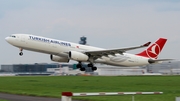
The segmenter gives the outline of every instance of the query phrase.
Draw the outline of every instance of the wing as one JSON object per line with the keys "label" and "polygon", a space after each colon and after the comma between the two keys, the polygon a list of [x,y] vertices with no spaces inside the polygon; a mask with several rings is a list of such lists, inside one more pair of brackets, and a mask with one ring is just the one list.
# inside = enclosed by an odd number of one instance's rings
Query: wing
{"label": "wing", "polygon": [[150,46],[148,45],[152,42],[148,42],[144,44],[139,46],[126,48],[114,49],[108,49],[102,50],[90,51],[86,51],[85,54],[86,54],[94,59],[100,58],[100,57],[104,56],[113,55],[118,54],[116,53],[122,54],[127,51],[136,49],[145,47]]}

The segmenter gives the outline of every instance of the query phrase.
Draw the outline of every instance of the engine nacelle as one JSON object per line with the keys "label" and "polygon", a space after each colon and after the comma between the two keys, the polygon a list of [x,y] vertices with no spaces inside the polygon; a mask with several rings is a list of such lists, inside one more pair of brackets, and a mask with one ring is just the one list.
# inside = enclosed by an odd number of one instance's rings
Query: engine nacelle
{"label": "engine nacelle", "polygon": [[65,57],[62,57],[54,55],[50,55],[50,59],[53,61],[58,62],[69,62],[69,59]]}
{"label": "engine nacelle", "polygon": [[80,52],[74,51],[70,51],[69,54],[69,58],[73,60],[78,61],[84,62],[88,61],[89,57],[87,55]]}

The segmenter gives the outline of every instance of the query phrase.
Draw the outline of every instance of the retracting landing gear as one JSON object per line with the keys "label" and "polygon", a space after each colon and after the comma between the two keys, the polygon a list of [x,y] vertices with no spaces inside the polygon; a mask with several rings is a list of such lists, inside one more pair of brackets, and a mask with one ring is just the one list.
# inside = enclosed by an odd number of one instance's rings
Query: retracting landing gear
{"label": "retracting landing gear", "polygon": [[22,47],[21,49],[20,47],[20,51],[19,55],[22,56],[23,54],[22,50],[23,51]]}
{"label": "retracting landing gear", "polygon": [[[80,62],[75,66],[78,68],[82,71],[85,71],[86,70],[85,67],[84,68],[81,62]],[[93,71],[97,70],[97,66],[96,68],[92,63],[87,64],[87,67],[91,67],[92,71]]]}
{"label": "retracting landing gear", "polygon": [[82,71],[85,71],[85,69],[82,65],[80,61],[76,66],[78,68]]}
{"label": "retracting landing gear", "polygon": [[97,66],[96,68],[92,63],[89,63],[87,66],[92,68],[93,71],[97,70]]}

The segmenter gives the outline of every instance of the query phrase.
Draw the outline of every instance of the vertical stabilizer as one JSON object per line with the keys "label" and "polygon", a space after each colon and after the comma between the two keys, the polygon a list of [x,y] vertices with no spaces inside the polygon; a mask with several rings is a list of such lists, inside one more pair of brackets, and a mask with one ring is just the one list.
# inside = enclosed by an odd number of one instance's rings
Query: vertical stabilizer
{"label": "vertical stabilizer", "polygon": [[135,55],[137,55],[145,57],[157,59],[158,57],[158,56],[162,50],[167,40],[168,39],[163,38],[159,38],[157,41],[145,50],[142,52]]}

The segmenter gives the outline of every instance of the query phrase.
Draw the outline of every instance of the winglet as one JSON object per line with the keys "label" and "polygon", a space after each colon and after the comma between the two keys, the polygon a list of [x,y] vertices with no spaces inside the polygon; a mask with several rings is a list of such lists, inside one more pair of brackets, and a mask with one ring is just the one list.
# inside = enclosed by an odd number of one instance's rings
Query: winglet
{"label": "winglet", "polygon": [[142,46],[146,47],[150,45],[151,43],[152,42],[148,42],[143,45]]}

